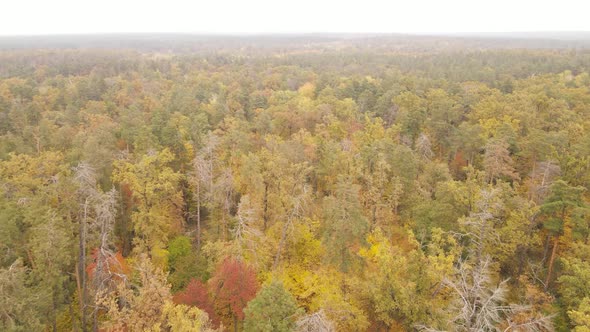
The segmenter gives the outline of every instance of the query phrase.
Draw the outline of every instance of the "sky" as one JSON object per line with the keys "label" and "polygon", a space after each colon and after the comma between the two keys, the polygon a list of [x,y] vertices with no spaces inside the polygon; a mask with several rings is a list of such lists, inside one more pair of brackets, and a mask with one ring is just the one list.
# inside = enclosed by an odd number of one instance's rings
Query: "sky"
{"label": "sky", "polygon": [[403,1],[395,0],[292,0],[288,1],[276,0],[166,0],[162,1],[140,0],[4,0],[0,9],[0,35],[13,35],[159,32],[172,33],[252,34],[261,33],[373,32],[394,33],[510,32],[519,31],[590,31],[590,20],[588,16],[590,8],[590,0],[407,0]]}

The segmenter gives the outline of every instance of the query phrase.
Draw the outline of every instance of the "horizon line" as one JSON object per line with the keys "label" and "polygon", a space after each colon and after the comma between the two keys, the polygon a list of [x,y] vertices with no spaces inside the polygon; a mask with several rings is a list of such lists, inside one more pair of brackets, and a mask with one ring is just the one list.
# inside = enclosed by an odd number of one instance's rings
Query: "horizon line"
{"label": "horizon line", "polygon": [[226,31],[222,32],[208,31],[197,31],[193,32],[183,31],[137,31],[97,32],[66,32],[7,34],[0,33],[0,38],[5,37],[47,37],[70,36],[95,36],[118,35],[176,35],[199,36],[295,36],[318,35],[401,35],[428,36],[479,35],[492,35],[496,34],[500,35],[521,34],[590,34],[590,30],[514,30],[510,31],[393,31],[389,32],[379,31],[278,31],[274,32],[258,31],[251,32],[247,31],[237,32]]}

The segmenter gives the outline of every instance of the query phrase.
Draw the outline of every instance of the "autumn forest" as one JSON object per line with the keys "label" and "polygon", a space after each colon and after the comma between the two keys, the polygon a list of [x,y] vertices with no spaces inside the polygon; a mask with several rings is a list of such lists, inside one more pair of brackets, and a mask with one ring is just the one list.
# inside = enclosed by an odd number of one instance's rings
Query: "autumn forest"
{"label": "autumn forest", "polygon": [[590,331],[590,43],[533,39],[336,35],[222,37],[164,35],[151,38],[135,36],[58,37],[25,41],[0,37],[0,331],[318,331]]}

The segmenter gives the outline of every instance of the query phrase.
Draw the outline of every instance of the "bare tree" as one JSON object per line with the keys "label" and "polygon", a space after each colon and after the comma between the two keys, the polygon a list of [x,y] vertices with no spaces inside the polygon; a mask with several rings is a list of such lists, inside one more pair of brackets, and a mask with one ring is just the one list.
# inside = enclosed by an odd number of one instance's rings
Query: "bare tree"
{"label": "bare tree", "polygon": [[469,237],[473,245],[472,249],[475,253],[475,260],[481,261],[484,249],[487,243],[493,243],[499,241],[499,237],[494,228],[494,223],[497,218],[496,216],[503,207],[501,200],[499,199],[500,189],[494,188],[490,189],[484,189],[480,191],[480,199],[476,202],[474,211],[467,217],[460,221],[466,229],[466,233],[460,235]]}
{"label": "bare tree", "polygon": [[[516,331],[545,332],[553,331],[550,317],[534,314],[529,306],[509,304],[506,303],[506,296],[508,292],[507,279],[496,285],[492,282],[489,266],[491,261],[489,257],[485,257],[482,261],[478,262],[473,266],[463,261],[458,264],[456,276],[453,280],[445,279],[443,284],[453,290],[456,296],[455,302],[449,309],[453,315],[448,324],[452,331],[463,332],[489,331],[500,332]],[[439,331],[430,327],[419,326],[418,328],[424,331]]]}
{"label": "bare tree", "polygon": [[249,197],[246,195],[241,197],[236,217],[237,221],[236,227],[232,231],[233,234],[238,246],[238,253],[241,257],[244,246],[245,248],[255,254],[255,247],[258,239],[265,235],[252,224],[255,222],[254,211],[250,204]]}
{"label": "bare tree", "polygon": [[[554,331],[549,317],[536,314],[529,306],[522,305],[508,304],[506,296],[508,292],[507,280],[494,284],[490,273],[491,258],[485,254],[484,248],[498,242],[499,238],[494,228],[494,223],[499,213],[503,208],[499,188],[481,190],[474,212],[462,220],[466,233],[459,235],[469,237],[472,244],[470,257],[465,261],[461,261],[457,264],[455,277],[443,280],[443,285],[453,290],[456,296],[453,304],[448,310],[452,317],[448,323],[450,330],[464,332],[487,331],[528,331],[532,332],[543,331]],[[425,331],[438,331],[432,327],[419,326],[418,328]]]}
{"label": "bare tree", "polygon": [[[112,276],[109,266],[109,261],[117,261],[112,259],[114,254],[111,250],[110,236],[114,230],[114,226],[116,215],[116,190],[112,189],[104,194],[97,185],[97,178],[95,169],[86,163],[81,163],[74,168],[74,179],[78,185],[78,193],[80,198],[79,231],[79,257],[77,273],[80,295],[80,309],[82,330],[86,331],[87,321],[87,307],[92,306],[88,302],[88,288],[86,271],[87,251],[87,246],[90,239],[94,239],[98,246],[93,279],[95,294],[105,289]],[[93,305],[94,330],[98,330],[97,317],[98,309],[97,305]]]}
{"label": "bare tree", "polygon": [[215,156],[215,150],[219,142],[219,138],[213,134],[209,133],[205,146],[200,150],[193,160],[193,167],[189,175],[189,179],[194,188],[194,192],[193,197],[196,201],[197,241],[197,247],[200,248],[201,242],[202,217],[201,214],[202,207],[206,204],[211,202],[213,193],[214,183]]}
{"label": "bare tree", "polygon": [[74,180],[79,184],[78,192],[80,199],[80,211],[78,219],[79,221],[79,254],[77,268],[77,277],[80,296],[80,311],[82,331],[86,331],[87,286],[85,269],[86,263],[87,226],[90,222],[90,210],[93,198],[96,196],[96,185],[97,183],[95,170],[88,163],[80,163],[74,170]]}
{"label": "bare tree", "polygon": [[[98,294],[104,294],[106,290],[110,289],[114,286],[113,282],[115,278],[122,279],[126,278],[121,272],[122,268],[118,265],[119,261],[114,259],[115,253],[110,249],[114,247],[109,236],[113,233],[116,215],[117,192],[114,188],[105,193],[99,193],[95,200],[94,208],[95,216],[95,222],[91,225],[91,229],[98,237],[99,244],[96,255],[96,267],[93,274],[93,287],[95,296],[94,301],[96,303]],[[95,304],[93,311],[93,321],[94,331],[98,330],[98,312],[100,307]]]}
{"label": "bare tree", "polygon": [[434,155],[431,142],[429,138],[426,134],[422,133],[418,138],[416,141],[415,146],[416,151],[422,159],[430,160]]}
{"label": "bare tree", "polygon": [[233,185],[233,174],[231,168],[226,168],[222,170],[213,185],[213,195],[215,204],[221,213],[221,222],[218,226],[218,232],[223,240],[227,240],[228,220],[230,216],[233,202],[232,198],[234,194]]}
{"label": "bare tree", "polygon": [[154,266],[146,255],[142,254],[137,258],[137,262],[134,267],[137,277],[133,282],[122,282],[117,284],[113,290],[104,291],[98,292],[97,303],[105,312],[109,316],[109,320],[103,323],[106,330],[111,331],[153,331],[153,327],[161,323],[165,303],[171,300],[170,288],[167,282],[165,273],[160,269]]}
{"label": "bare tree", "polygon": [[210,193],[211,187],[212,171],[209,160],[207,160],[201,155],[197,155],[193,161],[193,169],[189,176],[189,178],[194,187],[194,192],[193,196],[197,204],[196,210],[197,228],[197,247],[200,248],[201,242],[201,227],[202,223],[201,218],[201,211],[203,203],[207,201],[206,193]]}
{"label": "bare tree", "polygon": [[459,330],[468,331],[495,331],[497,326],[505,315],[510,312],[510,307],[501,304],[505,301],[507,289],[504,281],[495,287],[491,283],[488,268],[490,262],[488,258],[472,267],[462,261],[457,268],[457,281],[446,280],[445,284],[454,290],[458,296],[459,300],[456,305],[458,312],[452,321],[453,325],[457,326]]}
{"label": "bare tree", "polygon": [[334,332],[335,330],[334,324],[327,318],[323,310],[318,310],[320,311],[301,317],[296,323],[296,332]]}
{"label": "bare tree", "polygon": [[529,198],[538,204],[542,202],[546,197],[549,192],[549,189],[554,180],[561,174],[561,169],[559,165],[552,161],[545,161],[536,163],[531,174],[530,181],[530,196]]}
{"label": "bare tree", "polygon": [[290,230],[293,226],[293,223],[295,219],[300,217],[304,209],[305,200],[307,193],[307,188],[303,185],[302,193],[292,199],[293,203],[293,206],[282,229],[281,237],[275,257],[273,265],[273,269],[276,269],[279,265],[281,256],[283,250],[286,245],[287,237]]}
{"label": "bare tree", "polygon": [[513,180],[519,179],[519,175],[515,170],[513,166],[513,162],[508,149],[508,144],[503,140],[494,139],[489,141],[485,148],[485,151],[483,164],[488,177],[489,182],[491,183],[500,177],[503,176]]}

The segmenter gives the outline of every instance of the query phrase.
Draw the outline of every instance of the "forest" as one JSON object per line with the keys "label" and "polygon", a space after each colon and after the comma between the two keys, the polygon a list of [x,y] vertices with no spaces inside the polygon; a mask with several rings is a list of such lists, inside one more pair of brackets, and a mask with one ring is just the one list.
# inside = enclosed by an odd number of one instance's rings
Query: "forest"
{"label": "forest", "polygon": [[198,37],[165,35],[147,38],[139,36],[65,37],[21,39],[0,38],[0,331],[295,331],[302,332],[363,331],[590,331],[590,42],[463,37],[316,35],[304,36]]}

